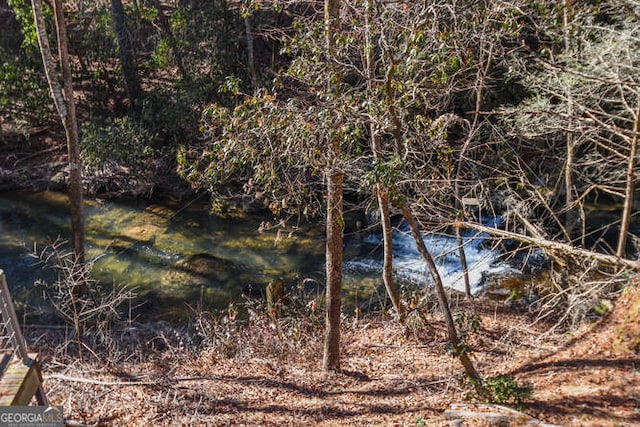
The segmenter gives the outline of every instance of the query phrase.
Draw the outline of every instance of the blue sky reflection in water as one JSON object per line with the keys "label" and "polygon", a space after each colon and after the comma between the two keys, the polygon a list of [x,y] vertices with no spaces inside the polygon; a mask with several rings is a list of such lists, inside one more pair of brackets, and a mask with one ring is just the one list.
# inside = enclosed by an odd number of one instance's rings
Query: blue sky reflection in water
{"label": "blue sky reflection in water", "polygon": [[[263,227],[266,222],[274,223],[271,217],[222,218],[210,215],[205,201],[158,204],[147,201],[131,201],[87,199],[85,212],[88,258],[96,258],[93,275],[105,284],[126,284],[137,289],[141,303],[138,314],[143,318],[157,318],[185,317],[191,307],[201,304],[206,308],[219,309],[248,292],[259,293],[271,281],[282,280],[290,284],[309,279],[320,288],[324,273],[324,244],[322,227],[289,223],[285,229]],[[42,248],[57,238],[70,236],[66,196],[56,193],[21,193],[0,196],[0,268],[4,269],[16,298],[28,313],[35,312],[42,299],[41,290],[33,288],[33,283],[45,275],[29,254],[35,246]],[[382,266],[380,235],[372,234],[363,236],[347,236],[345,250],[345,275],[346,305],[356,303],[348,299],[354,295],[362,301],[373,296],[382,297],[380,273]],[[395,269],[399,279],[416,283],[427,283],[427,272],[408,230],[401,225],[394,235]],[[497,261],[498,253],[482,243],[486,237],[468,231],[465,237],[466,253],[470,268],[470,276],[475,290],[481,282],[483,274],[506,272],[511,269],[504,263]],[[458,289],[464,287],[455,239],[440,235],[430,235],[424,239],[436,259],[446,285]]]}

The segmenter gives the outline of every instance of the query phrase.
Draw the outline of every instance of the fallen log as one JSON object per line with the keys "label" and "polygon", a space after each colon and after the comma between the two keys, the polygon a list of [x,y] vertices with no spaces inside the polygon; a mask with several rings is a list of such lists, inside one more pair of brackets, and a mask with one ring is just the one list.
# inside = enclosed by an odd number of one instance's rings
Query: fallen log
{"label": "fallen log", "polygon": [[587,250],[583,248],[575,247],[564,243],[548,240],[541,237],[533,237],[495,228],[489,227],[472,222],[461,222],[456,224],[458,226],[471,229],[507,239],[518,241],[536,246],[540,248],[580,257],[599,262],[600,263],[616,267],[620,267],[636,271],[640,271],[640,262],[633,260],[626,259],[613,255],[604,254]]}

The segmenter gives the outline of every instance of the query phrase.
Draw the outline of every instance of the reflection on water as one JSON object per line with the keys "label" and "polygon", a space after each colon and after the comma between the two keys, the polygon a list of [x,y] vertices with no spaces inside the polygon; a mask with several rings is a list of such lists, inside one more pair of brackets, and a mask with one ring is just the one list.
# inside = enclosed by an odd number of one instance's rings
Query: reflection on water
{"label": "reflection on water", "polygon": [[[291,284],[310,278],[322,287],[324,271],[324,244],[322,227],[306,225],[279,227],[263,227],[268,218],[222,218],[210,215],[204,201],[159,204],[146,201],[106,201],[90,199],[85,201],[87,258],[95,258],[94,277],[104,284],[126,284],[137,289],[140,306],[136,311],[142,319],[170,319],[189,317],[189,307],[201,306],[210,309],[222,309],[245,293],[259,294],[269,282],[281,280]],[[60,237],[67,238],[70,234],[66,195],[51,192],[21,193],[0,196],[0,268],[5,271],[15,299],[27,314],[34,314],[42,304],[43,297],[33,283],[43,277],[51,280],[30,255],[35,245],[41,248]],[[380,235],[370,235],[359,238],[347,236],[345,248],[345,306],[368,304],[385,298],[380,275],[382,260]],[[396,274],[398,278],[414,283],[426,283],[426,269],[407,230],[401,228],[396,232],[394,245]],[[424,240],[436,257],[446,285],[460,289],[463,281],[453,239],[445,236],[430,235]],[[508,270],[507,266],[496,261],[497,253],[481,245],[484,236],[468,234],[466,248],[473,284],[476,290],[484,274]]]}

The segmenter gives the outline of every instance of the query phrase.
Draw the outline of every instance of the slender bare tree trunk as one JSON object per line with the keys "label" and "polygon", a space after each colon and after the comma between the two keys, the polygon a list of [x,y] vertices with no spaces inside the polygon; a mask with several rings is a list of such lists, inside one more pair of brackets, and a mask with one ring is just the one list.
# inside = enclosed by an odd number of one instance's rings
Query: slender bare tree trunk
{"label": "slender bare tree trunk", "polygon": [[126,23],[126,14],[121,0],[110,0],[113,20],[118,41],[119,53],[121,66],[127,92],[133,113],[137,115],[141,112],[142,104],[142,90],[137,72],[137,65],[128,27]]}
{"label": "slender bare tree trunk", "polygon": [[172,51],[175,62],[181,77],[185,81],[190,81],[190,77],[184,65],[177,41],[171,29],[171,26],[159,0],[154,0],[153,2],[158,14],[158,19],[162,30],[166,37]]}
{"label": "slender bare tree trunk", "polygon": [[424,243],[423,237],[416,219],[413,214],[406,205],[401,205],[403,216],[409,225],[418,249],[424,260],[428,268],[433,279],[438,299],[445,321],[447,327],[449,343],[454,353],[460,360],[468,376],[474,379],[480,378],[469,356],[468,352],[459,338],[451,312],[445,289],[435,263]]}
{"label": "slender bare tree trunk", "polygon": [[[340,142],[337,138],[329,142],[327,160],[328,160],[326,176],[327,181],[326,268],[326,325],[323,360],[323,371],[328,372],[335,372],[340,371],[340,327],[341,307],[343,240],[343,185],[344,173],[336,163],[339,162],[340,152]],[[325,0],[325,12],[327,55],[327,60],[331,65],[334,47],[334,37],[340,26],[339,16],[340,0]]]}
{"label": "slender bare tree trunk", "polygon": [[[59,54],[63,74],[64,88],[60,87],[59,80],[48,39],[45,23],[43,17],[41,0],[32,0],[32,4],[38,39],[46,75],[53,100],[65,130],[67,145],[70,174],[69,189],[73,246],[76,262],[83,264],[85,260],[84,241],[84,222],[81,166],[78,130],[71,72],[67,43],[67,35],[65,19],[61,1],[57,0],[53,2]],[[81,296],[84,292],[84,287],[79,287],[78,292]]]}
{"label": "slender bare tree trunk", "polygon": [[[396,285],[393,279],[393,234],[389,204],[389,189],[379,182],[375,184],[375,188],[380,214],[383,236],[383,282],[396,312],[400,323],[404,323],[405,317],[405,311],[401,301],[400,294]],[[374,99],[375,60],[374,55],[374,49],[371,39],[371,18],[372,0],[367,0],[366,5],[365,17],[366,21],[365,26],[366,30],[365,39],[365,49],[367,84],[370,100]],[[374,121],[370,120],[370,138],[373,155],[377,164],[383,160],[383,152]]]}
{"label": "slender bare tree trunk", "polygon": [[[473,121],[470,126],[468,135],[460,152],[457,164],[454,185],[456,203],[459,210],[458,219],[464,219],[465,215],[465,207],[462,202],[462,197],[460,185],[466,154],[478,130],[486,75],[490,67],[493,48],[493,44],[490,44],[486,66],[483,68],[481,63],[478,69],[476,81],[476,93],[474,117]],[[465,293],[468,298],[472,297],[470,281],[468,271],[468,265],[464,248],[464,242],[461,234],[460,227],[456,225],[455,230],[461,264],[463,271],[463,275],[465,286]]]}
{"label": "slender bare tree trunk", "polygon": [[253,92],[257,89],[257,76],[255,66],[254,39],[252,26],[251,19],[251,14],[247,11],[244,17],[245,32],[245,36],[247,45],[247,64],[251,82]]}
{"label": "slender bare tree trunk", "polygon": [[[468,298],[473,298],[471,290],[471,285],[468,270],[468,263],[466,258],[466,254],[464,250],[464,240],[461,233],[460,228],[456,224],[455,229],[456,239],[458,246],[458,251],[460,259],[461,266],[463,271],[463,278],[465,286],[465,296]],[[464,207],[461,208],[464,209]]]}
{"label": "slender bare tree trunk", "polygon": [[613,267],[629,269],[635,271],[640,271],[640,262],[619,257],[596,252],[584,249],[580,247],[575,247],[568,244],[546,239],[539,236],[531,236],[481,225],[471,222],[466,222],[461,225],[467,228],[473,229],[494,236],[521,242],[545,249],[553,253],[569,255],[590,260]]}
{"label": "slender bare tree trunk", "polygon": [[[565,229],[570,244],[574,236],[577,225],[577,213],[575,209],[574,178],[575,150],[575,134],[569,129],[566,136],[566,159],[564,173],[565,195]],[[563,0],[563,18],[564,46],[565,52],[569,50],[571,46],[570,22],[569,21],[572,0]],[[567,115],[571,121],[574,113],[574,106],[573,99],[570,89],[566,91],[567,100]]]}
{"label": "slender bare tree trunk", "polygon": [[[75,261],[75,266],[71,273],[78,277],[71,277],[72,281],[79,284],[70,289],[70,298],[75,316],[79,311],[78,300],[83,297],[86,292],[86,281],[82,274],[85,259],[84,240],[84,224],[83,201],[80,152],[77,122],[71,70],[67,44],[67,34],[63,8],[60,0],[53,0],[54,15],[58,44],[58,50],[63,74],[64,88],[60,87],[59,78],[52,55],[42,11],[41,0],[32,0],[32,5],[37,35],[46,75],[53,100],[65,130],[67,145],[69,168],[69,191],[72,237]],[[82,341],[83,327],[78,321],[74,322],[79,354],[82,358]]]}
{"label": "slender bare tree trunk", "polygon": [[55,0],[54,5],[59,54],[62,67],[67,113],[63,121],[67,140],[70,174],[70,197],[73,243],[77,263],[84,264],[85,259],[84,244],[84,223],[82,177],[81,175],[82,167],[80,155],[79,138],[71,69],[68,52],[66,24],[61,0]]}
{"label": "slender bare tree trunk", "polygon": [[640,114],[640,97],[638,98],[636,112],[633,124],[632,136],[630,150],[627,165],[625,191],[625,196],[616,255],[623,259],[626,255],[626,244],[633,206],[634,193],[635,187],[635,168],[637,164],[638,147],[640,128],[639,130]]}
{"label": "slender bare tree trunk", "polygon": [[53,101],[59,116],[64,124],[67,114],[67,108],[59,81],[59,77],[56,70],[56,64],[52,55],[42,11],[42,5],[41,0],[31,0],[37,35],[45,73]]}
{"label": "slender bare tree trunk", "polygon": [[389,206],[389,190],[378,183],[376,187],[377,198],[380,211],[383,235],[383,280],[384,284],[393,306],[398,316],[398,321],[403,325],[406,315],[405,309],[402,303],[399,291],[393,279],[393,232],[391,222],[391,218]]}

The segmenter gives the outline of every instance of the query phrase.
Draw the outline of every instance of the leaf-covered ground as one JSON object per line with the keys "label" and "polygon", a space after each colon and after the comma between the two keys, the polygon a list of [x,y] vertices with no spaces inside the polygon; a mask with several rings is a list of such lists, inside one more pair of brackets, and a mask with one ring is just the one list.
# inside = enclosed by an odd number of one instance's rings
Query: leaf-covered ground
{"label": "leaf-covered ground", "polygon": [[[254,354],[237,341],[235,357],[225,357],[212,348],[193,351],[171,344],[161,333],[146,342],[149,354],[132,354],[128,361],[115,364],[91,362],[62,363],[59,352],[45,360],[45,385],[54,404],[62,404],[73,420],[90,425],[344,425],[361,426],[450,425],[444,413],[452,404],[465,403],[470,390],[460,385],[461,365],[446,352],[445,330],[437,312],[427,314],[421,325],[408,334],[390,320],[383,318],[346,319],[343,336],[342,373],[328,377],[321,373],[321,340],[314,337],[300,341],[299,346],[270,355],[261,349]],[[479,315],[481,328],[468,339],[478,369],[485,378],[508,373],[521,385],[528,384],[534,388],[532,394],[519,409],[535,419],[558,425],[640,425],[640,359],[637,354],[614,351],[612,345],[618,333],[622,316],[617,311],[572,332],[561,332],[550,323],[536,321],[522,310],[499,302],[485,301],[456,307]],[[162,351],[152,346],[158,340],[166,343]],[[468,421],[461,425],[486,425],[484,421]],[[631,298],[624,298],[617,306],[627,307]],[[259,341],[251,340],[246,345],[255,345]]]}

